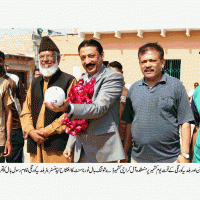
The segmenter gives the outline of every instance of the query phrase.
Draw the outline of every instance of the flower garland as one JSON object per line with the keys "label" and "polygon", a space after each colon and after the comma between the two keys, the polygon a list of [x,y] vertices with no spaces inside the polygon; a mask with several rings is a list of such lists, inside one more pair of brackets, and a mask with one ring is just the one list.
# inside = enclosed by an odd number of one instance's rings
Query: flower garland
{"label": "flower garland", "polygon": [[[85,80],[81,79],[78,81],[76,86],[72,86],[69,93],[67,102],[71,104],[91,104],[92,102],[91,98],[92,98],[94,91],[94,85],[97,79],[93,78],[89,82],[84,85],[83,86],[84,81]],[[62,123],[66,125],[65,131],[67,134],[71,134],[73,136],[77,135],[81,130],[86,131],[86,128],[87,130],[89,120],[84,119],[80,120],[75,120],[71,121],[67,114],[66,114],[64,118],[61,121]]]}

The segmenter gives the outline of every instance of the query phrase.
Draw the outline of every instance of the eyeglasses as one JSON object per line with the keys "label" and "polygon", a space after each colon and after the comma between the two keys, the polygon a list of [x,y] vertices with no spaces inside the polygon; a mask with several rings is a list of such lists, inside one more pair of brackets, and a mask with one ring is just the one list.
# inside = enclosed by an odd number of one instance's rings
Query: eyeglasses
{"label": "eyeglasses", "polygon": [[49,60],[54,58],[56,56],[53,54],[47,54],[45,55],[40,55],[39,58],[40,60],[44,60],[45,56],[47,60],[48,59]]}

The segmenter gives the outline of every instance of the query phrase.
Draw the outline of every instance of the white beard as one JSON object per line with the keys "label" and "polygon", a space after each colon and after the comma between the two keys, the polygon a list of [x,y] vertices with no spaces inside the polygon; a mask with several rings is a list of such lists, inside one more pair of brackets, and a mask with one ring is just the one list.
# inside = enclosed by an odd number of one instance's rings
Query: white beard
{"label": "white beard", "polygon": [[53,75],[58,69],[58,64],[56,60],[56,63],[49,68],[42,68],[39,62],[39,70],[41,74],[45,77],[49,77]]}

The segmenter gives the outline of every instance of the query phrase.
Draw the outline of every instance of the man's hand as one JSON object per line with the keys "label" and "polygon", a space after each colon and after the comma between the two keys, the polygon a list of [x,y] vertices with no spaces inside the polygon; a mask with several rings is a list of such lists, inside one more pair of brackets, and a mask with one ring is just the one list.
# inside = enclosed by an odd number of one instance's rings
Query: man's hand
{"label": "man's hand", "polygon": [[187,159],[181,155],[179,155],[176,162],[179,163],[190,163],[190,161],[191,160]]}
{"label": "man's hand", "polygon": [[12,152],[13,147],[12,149],[12,143],[8,141],[6,141],[5,146],[4,153],[4,157],[8,157],[11,156]]}
{"label": "man's hand", "polygon": [[65,149],[63,153],[63,155],[67,158],[68,158],[72,156],[72,149],[66,148]]}
{"label": "man's hand", "polygon": [[48,136],[46,131],[45,128],[41,128],[39,129],[40,133],[39,134],[43,137],[47,138],[48,140]]}
{"label": "man's hand", "polygon": [[44,102],[46,103],[44,103],[46,107],[50,110],[54,111],[55,112],[66,112],[68,108],[68,103],[66,99],[61,106],[58,106],[51,102],[51,103]]}
{"label": "man's hand", "polygon": [[44,136],[44,134],[39,130],[31,130],[29,133],[30,136],[36,143],[41,144],[45,142],[48,138]]}

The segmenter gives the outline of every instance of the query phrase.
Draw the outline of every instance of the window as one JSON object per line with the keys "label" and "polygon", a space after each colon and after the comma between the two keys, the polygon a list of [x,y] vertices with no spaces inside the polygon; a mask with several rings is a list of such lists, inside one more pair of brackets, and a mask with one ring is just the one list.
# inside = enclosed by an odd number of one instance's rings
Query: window
{"label": "window", "polygon": [[165,59],[165,62],[164,71],[170,75],[170,76],[175,77],[180,80],[180,73],[181,63],[181,59]]}

